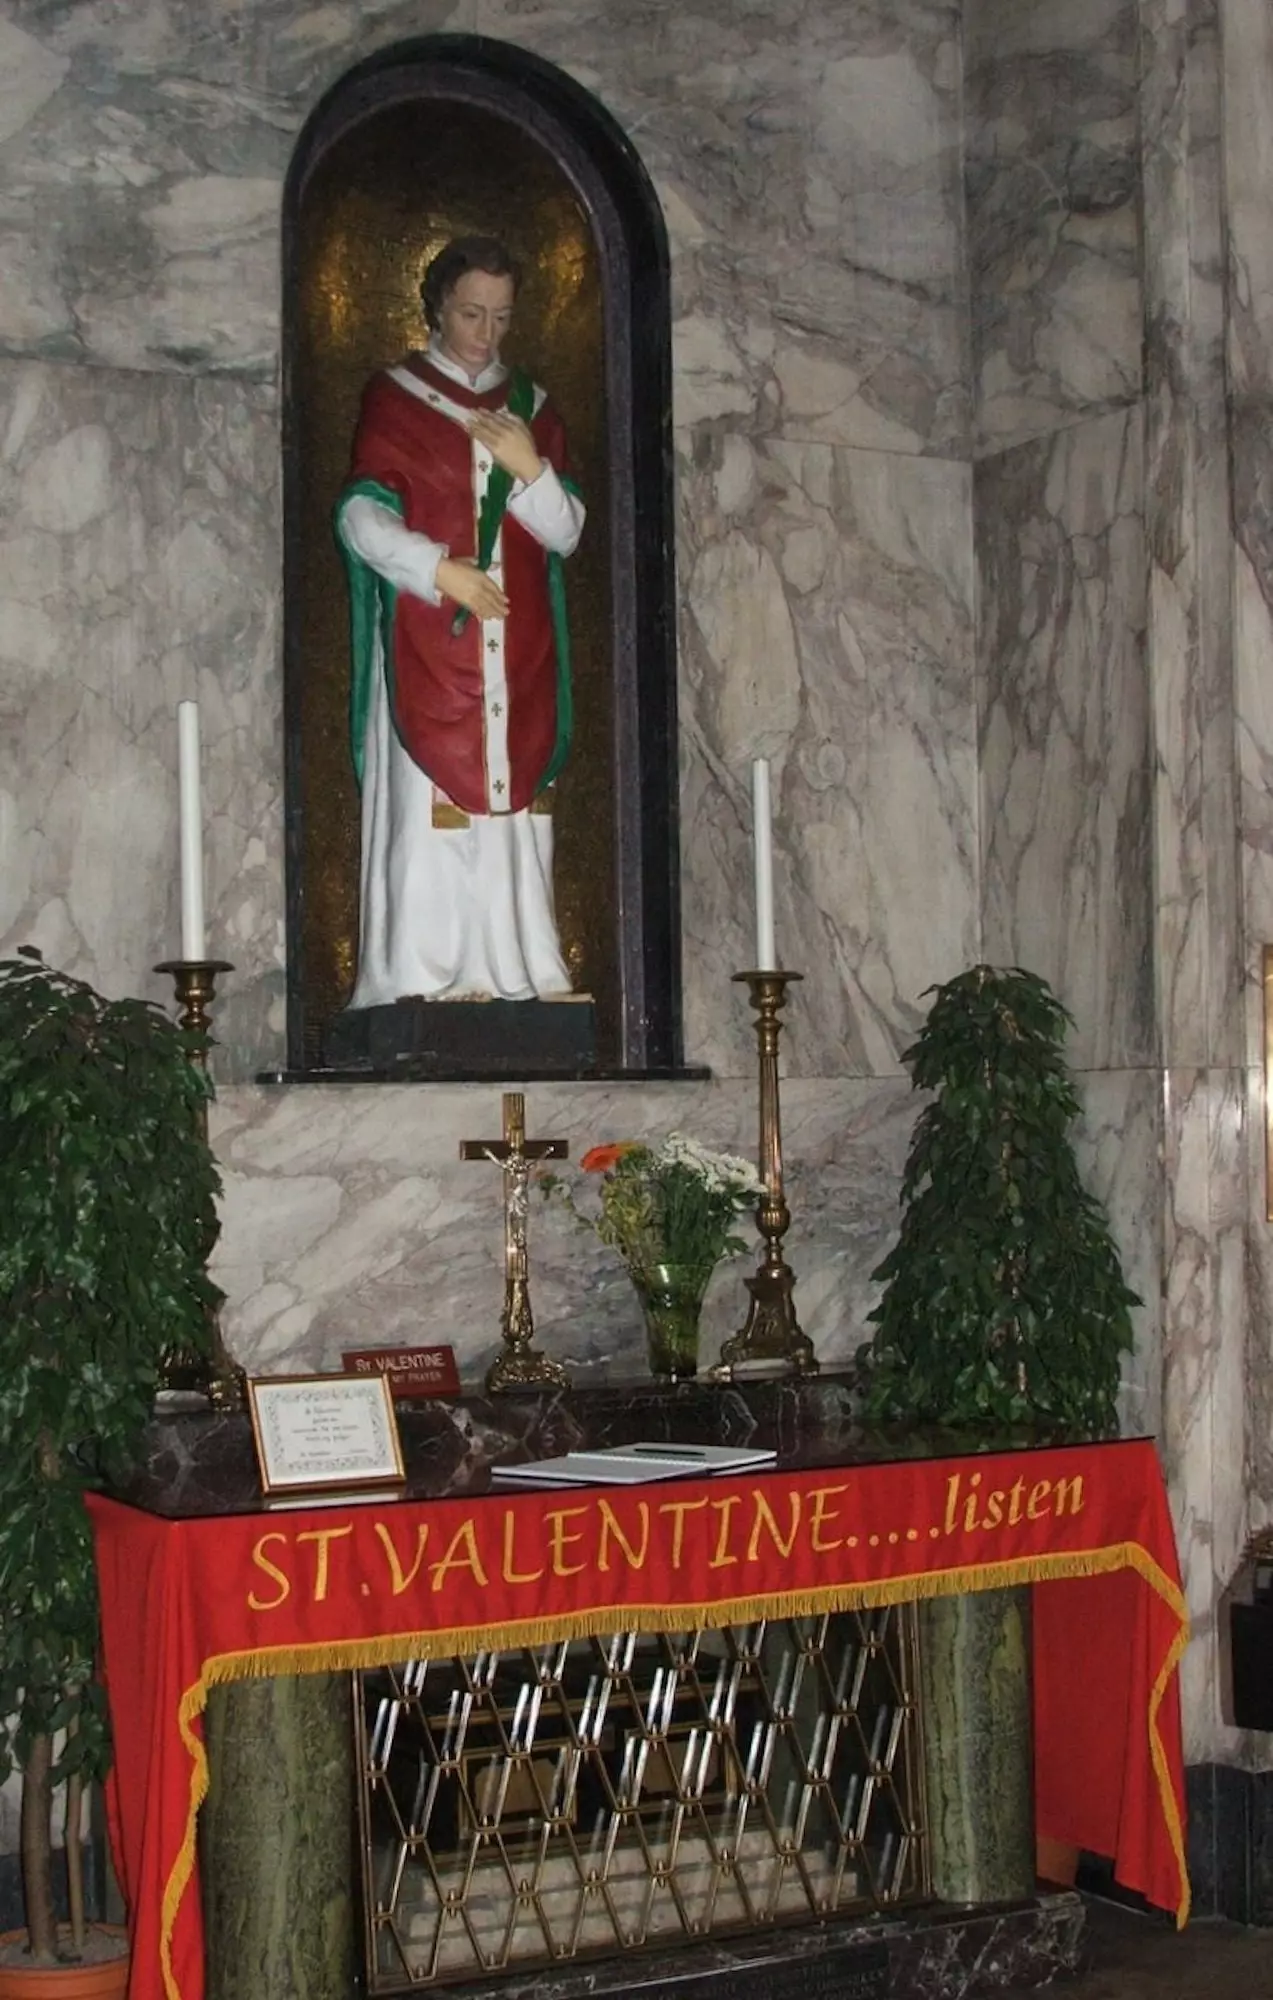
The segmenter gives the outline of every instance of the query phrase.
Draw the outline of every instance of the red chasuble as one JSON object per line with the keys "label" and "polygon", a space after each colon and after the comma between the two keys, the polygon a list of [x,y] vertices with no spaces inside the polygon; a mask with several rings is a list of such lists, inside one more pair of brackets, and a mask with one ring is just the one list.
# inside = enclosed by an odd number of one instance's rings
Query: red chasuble
{"label": "red chasuble", "polygon": [[[389,664],[392,710],[398,735],[413,760],[455,804],[473,814],[527,809],[560,763],[559,658],[549,592],[547,552],[508,511],[502,523],[502,584],[512,607],[503,625],[509,768],[508,796],[497,803],[489,799],[484,754],[482,649],[488,637],[480,621],[472,617],[457,636],[451,630],[457,606],[447,599],[435,607],[402,590],[396,598]],[[367,385],[354,444],[351,481],[374,480],[400,497],[405,526],[447,546],[453,558],[476,558],[478,509],[472,440],[457,422],[401,386],[387,374],[379,374]],[[479,394],[438,371],[421,355],[403,364],[440,401],[475,411],[503,409],[508,401],[509,381]],[[560,474],[567,473],[564,429],[546,402],[529,422],[539,454]]]}

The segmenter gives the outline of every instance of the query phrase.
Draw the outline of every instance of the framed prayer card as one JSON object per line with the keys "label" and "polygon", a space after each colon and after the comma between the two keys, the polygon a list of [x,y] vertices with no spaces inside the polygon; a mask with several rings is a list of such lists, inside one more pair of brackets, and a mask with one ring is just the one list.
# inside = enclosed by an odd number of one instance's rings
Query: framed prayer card
{"label": "framed prayer card", "polygon": [[380,1373],[344,1376],[283,1376],[249,1379],[248,1397],[263,1494],[338,1492],[401,1485],[405,1475],[389,1380]]}

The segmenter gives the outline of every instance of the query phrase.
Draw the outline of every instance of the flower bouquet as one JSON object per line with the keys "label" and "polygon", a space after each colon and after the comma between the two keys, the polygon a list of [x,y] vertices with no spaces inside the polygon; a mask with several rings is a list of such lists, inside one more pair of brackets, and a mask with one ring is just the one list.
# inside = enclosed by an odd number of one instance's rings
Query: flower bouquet
{"label": "flower bouquet", "polygon": [[640,1300],[646,1320],[651,1372],[666,1379],[693,1376],[697,1371],[699,1319],[706,1288],[718,1261],[747,1247],[735,1228],[738,1217],[763,1194],[763,1184],[748,1160],[708,1150],[686,1135],[673,1133],[655,1148],[635,1141],[593,1147],[582,1159],[583,1171],[600,1175],[600,1205],[595,1213],[583,1211],[563,1183],[553,1177],[548,1186],[623,1259]]}

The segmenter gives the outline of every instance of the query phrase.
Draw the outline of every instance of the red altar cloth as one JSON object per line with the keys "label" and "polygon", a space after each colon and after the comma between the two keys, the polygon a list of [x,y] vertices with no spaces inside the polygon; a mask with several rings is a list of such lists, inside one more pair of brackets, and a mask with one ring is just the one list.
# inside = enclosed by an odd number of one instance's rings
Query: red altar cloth
{"label": "red altar cloth", "polygon": [[116,1745],[111,1827],[133,1944],[129,2000],[203,2000],[203,1936],[195,1867],[196,1815],[208,1781],[201,1720],[209,1685],[238,1678],[380,1664],[418,1655],[533,1645],[591,1632],[727,1624],[1032,1582],[1034,1586],[1036,1819],[1039,1833],[1112,1857],[1117,1879],[1185,1922],[1188,1910],[1177,1667],[1188,1627],[1163,1481],[1152,1443],[1137,1442],[602,1489],[523,1492],[420,1502],[385,1501],[214,1519],[164,1520],[103,1498],[92,1498],[107,1680]]}

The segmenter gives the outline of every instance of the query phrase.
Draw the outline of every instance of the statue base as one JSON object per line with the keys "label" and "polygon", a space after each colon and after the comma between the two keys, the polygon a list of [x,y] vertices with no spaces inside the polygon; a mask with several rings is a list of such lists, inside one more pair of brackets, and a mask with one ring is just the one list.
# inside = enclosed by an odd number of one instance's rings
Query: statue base
{"label": "statue base", "polygon": [[461,1080],[494,1077],[523,1078],[530,1074],[573,1076],[594,1066],[596,1049],[593,1001],[589,995],[571,995],[558,1000],[425,1001],[414,997],[390,1005],[344,1011],[328,1024],[323,1036],[323,1067],[330,1074]]}

